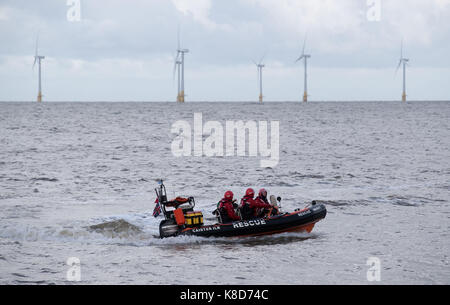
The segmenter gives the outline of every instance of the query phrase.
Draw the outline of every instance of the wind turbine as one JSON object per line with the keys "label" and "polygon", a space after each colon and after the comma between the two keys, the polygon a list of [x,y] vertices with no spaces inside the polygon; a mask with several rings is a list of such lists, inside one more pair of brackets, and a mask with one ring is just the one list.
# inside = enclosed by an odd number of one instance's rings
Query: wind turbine
{"label": "wind turbine", "polygon": [[37,62],[38,64],[39,69],[38,74],[39,72],[38,79],[38,91],[37,102],[42,102],[42,95],[41,76],[41,61],[46,58],[43,56],[38,55],[38,50],[39,34],[36,41],[36,46],[34,59],[33,68],[33,70]]}
{"label": "wind turbine", "polygon": [[308,101],[307,84],[307,62],[310,57],[311,59],[311,55],[305,54],[306,40],[306,36],[305,38],[301,56],[295,61],[296,63],[304,59],[304,89],[303,102],[307,102]]}
{"label": "wind turbine", "polygon": [[265,65],[261,63],[263,62],[265,55],[261,58],[261,59],[259,63],[257,63],[254,61],[252,62],[256,65],[258,72],[257,71],[258,76],[258,80],[260,91],[259,98],[259,102],[262,103],[263,101],[263,90],[262,73],[263,69],[265,66]]}
{"label": "wind turbine", "polygon": [[401,54],[398,66],[397,65],[396,74],[402,65],[403,67],[403,86],[402,101],[405,102],[406,102],[406,96],[407,98],[406,91],[406,66],[408,65],[409,59],[403,57],[403,42],[402,40],[401,49]]}
{"label": "wind turbine", "polygon": [[184,66],[185,54],[190,52],[188,51],[190,50],[181,48],[180,38],[180,34],[178,29],[178,41],[177,54],[175,59],[174,74],[178,69],[178,89],[177,102],[184,103],[185,101],[184,79]]}

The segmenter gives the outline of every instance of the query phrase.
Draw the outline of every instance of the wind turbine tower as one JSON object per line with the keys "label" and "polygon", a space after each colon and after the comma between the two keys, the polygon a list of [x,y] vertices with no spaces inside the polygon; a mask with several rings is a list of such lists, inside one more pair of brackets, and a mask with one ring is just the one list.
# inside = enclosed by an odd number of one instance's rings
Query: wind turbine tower
{"label": "wind turbine tower", "polygon": [[33,69],[37,62],[38,64],[38,91],[37,102],[42,102],[42,94],[41,75],[41,62],[44,58],[45,60],[45,56],[38,55],[38,42],[39,38],[37,38],[36,45],[34,60]]}
{"label": "wind turbine tower", "polygon": [[301,61],[303,58],[304,62],[304,89],[303,102],[307,102],[308,100],[308,95],[307,84],[308,86],[307,77],[307,63],[309,58],[311,58],[311,55],[307,54],[305,54],[306,41],[306,37],[303,46],[302,54],[301,55],[296,61],[297,62]]}
{"label": "wind turbine tower", "polygon": [[181,81],[180,85],[179,102],[185,103],[185,88],[184,83],[185,77],[184,79],[185,71],[185,65],[184,67],[185,59],[185,54],[189,52],[189,50],[187,49],[183,49],[179,50],[179,51],[181,55],[181,60],[180,64],[181,68]]}
{"label": "wind turbine tower", "polygon": [[266,65],[262,64],[265,56],[262,57],[259,63],[257,63],[254,61],[252,62],[256,65],[258,72],[257,71],[258,77],[258,82],[260,91],[259,98],[259,102],[262,103],[263,103],[263,85],[262,78],[263,72],[262,74],[263,69],[265,66]]}
{"label": "wind turbine tower", "polygon": [[401,54],[398,66],[397,65],[396,74],[402,65],[403,69],[403,89],[402,98],[402,102],[406,102],[407,95],[406,92],[406,66],[408,65],[409,59],[403,57],[403,43],[402,41],[401,50]]}

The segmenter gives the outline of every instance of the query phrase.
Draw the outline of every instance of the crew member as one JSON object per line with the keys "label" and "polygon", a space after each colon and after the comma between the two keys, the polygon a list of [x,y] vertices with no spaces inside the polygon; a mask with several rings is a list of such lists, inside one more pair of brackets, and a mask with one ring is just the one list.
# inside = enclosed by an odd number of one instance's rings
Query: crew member
{"label": "crew member", "polygon": [[245,195],[241,200],[241,214],[243,219],[246,220],[252,219],[260,217],[259,212],[260,209],[271,209],[272,207],[271,205],[262,201],[254,199],[255,192],[252,188],[248,188],[250,189],[247,189]]}
{"label": "crew member", "polygon": [[233,199],[234,195],[231,191],[227,191],[225,194],[223,199],[219,202],[219,206],[218,210],[220,214],[222,222],[223,223],[229,223],[231,222],[240,220],[240,218],[236,213],[234,209],[235,208]]}
{"label": "crew member", "polygon": [[267,198],[267,190],[263,188],[261,190],[260,188],[258,195],[255,199],[256,203],[261,205],[266,204],[265,208],[260,209],[257,213],[259,217],[263,216],[270,211],[271,211],[271,215],[277,215],[278,213],[278,207],[276,206],[272,206],[269,202]]}

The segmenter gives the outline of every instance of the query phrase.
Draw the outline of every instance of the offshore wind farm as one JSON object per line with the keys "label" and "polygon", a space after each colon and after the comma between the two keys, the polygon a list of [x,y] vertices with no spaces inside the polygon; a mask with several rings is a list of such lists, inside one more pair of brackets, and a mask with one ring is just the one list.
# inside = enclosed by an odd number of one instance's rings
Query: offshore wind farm
{"label": "offshore wind farm", "polygon": [[[173,59],[173,81],[177,83],[177,91],[176,102],[184,104],[186,95],[185,92],[185,57],[190,51],[189,49],[183,48],[181,44],[180,29],[178,29],[177,36],[177,45],[176,54]],[[308,61],[311,57],[311,55],[305,53],[307,39],[305,36],[300,56],[293,62],[296,63],[303,61],[304,67],[304,72],[303,83],[304,87],[302,101],[306,103],[308,100]],[[398,70],[402,67],[403,74],[403,83],[401,101],[406,103],[407,99],[406,88],[406,68],[410,60],[410,59],[404,57],[404,43],[402,39],[400,58],[395,74],[397,74]],[[38,54],[39,35],[36,40],[33,70],[37,62],[38,66],[38,89],[37,102],[42,102],[42,92],[41,65],[42,61],[45,57]],[[252,61],[257,68],[257,80],[259,91],[259,95],[258,99],[259,103],[263,103],[263,70],[266,66],[263,62],[266,55],[265,55],[257,62],[253,60]]]}

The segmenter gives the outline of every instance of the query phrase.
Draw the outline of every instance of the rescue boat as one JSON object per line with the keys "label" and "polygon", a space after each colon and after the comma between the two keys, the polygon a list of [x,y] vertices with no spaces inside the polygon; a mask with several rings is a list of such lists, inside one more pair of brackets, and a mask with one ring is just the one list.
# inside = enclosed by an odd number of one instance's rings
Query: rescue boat
{"label": "rescue boat", "polygon": [[[290,213],[282,213],[275,215],[249,220],[236,221],[229,223],[220,223],[209,225],[204,224],[202,212],[198,212],[194,211],[195,205],[195,201],[193,197],[185,198],[177,197],[176,199],[168,201],[164,184],[161,180],[159,189],[155,189],[162,212],[165,218],[159,225],[160,238],[180,236],[186,235],[204,237],[241,237],[256,236],[276,234],[287,232],[305,232],[310,233],[313,229],[316,223],[320,221],[326,217],[327,211],[325,205],[313,202],[304,209],[298,209]],[[277,199],[281,202],[281,197]]]}

